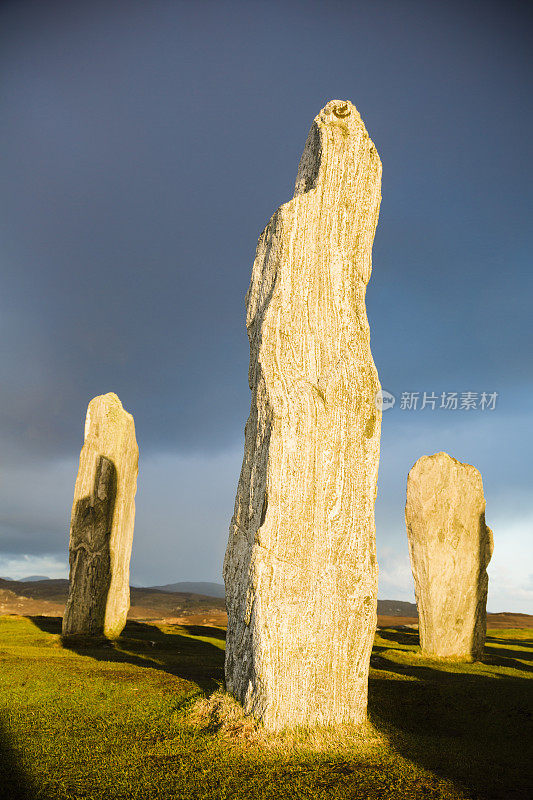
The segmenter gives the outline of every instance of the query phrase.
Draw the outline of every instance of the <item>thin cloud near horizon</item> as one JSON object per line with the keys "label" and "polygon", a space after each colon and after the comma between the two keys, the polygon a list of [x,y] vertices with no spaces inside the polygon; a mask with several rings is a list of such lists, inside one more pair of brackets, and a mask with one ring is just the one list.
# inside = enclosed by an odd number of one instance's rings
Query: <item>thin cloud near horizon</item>
{"label": "thin cloud near horizon", "polygon": [[132,573],[149,583],[218,578],[242,457],[243,430],[250,404],[244,302],[258,235],[278,206],[291,197],[299,159],[313,117],[331,97],[351,98],[360,112],[383,161],[383,198],[367,295],[372,350],[383,387],[400,398],[402,392],[498,391],[498,405],[493,412],[402,411],[398,406],[384,414],[377,512],[383,590],[412,599],[403,518],[406,473],[420,455],[442,450],[481,469],[496,547],[490,570],[489,609],[533,611],[531,583],[523,566],[531,557],[531,461],[524,443],[531,432],[532,363],[529,353],[532,270],[531,194],[525,176],[532,160],[532,60],[528,37],[533,9],[521,3],[406,4],[283,4],[283,27],[271,6],[230,2],[223,4],[93,2],[33,4],[23,0],[0,7],[1,122],[0,307],[2,381],[0,390],[0,564],[35,564],[24,574],[41,573],[38,564],[66,564],[70,509],[86,408],[91,397],[113,390],[134,415],[141,456]]}

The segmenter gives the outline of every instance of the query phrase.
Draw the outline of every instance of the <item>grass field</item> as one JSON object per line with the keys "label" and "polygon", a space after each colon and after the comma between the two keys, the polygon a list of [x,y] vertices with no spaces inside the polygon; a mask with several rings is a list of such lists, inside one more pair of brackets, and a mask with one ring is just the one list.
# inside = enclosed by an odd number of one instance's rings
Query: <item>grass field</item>
{"label": "grass field", "polygon": [[100,647],[65,649],[59,640],[60,619],[4,617],[0,619],[0,790],[2,798],[17,800],[84,798],[167,800],[303,798],[356,800],[370,798],[482,798],[524,800],[532,796],[533,630],[490,630],[483,663],[461,665],[436,663],[420,657],[416,630],[382,629],[376,637],[370,678],[369,725],[308,735],[304,731],[269,736],[241,716],[237,707],[218,691],[223,678],[224,633],[220,628],[164,626],[130,622],[117,644]]}

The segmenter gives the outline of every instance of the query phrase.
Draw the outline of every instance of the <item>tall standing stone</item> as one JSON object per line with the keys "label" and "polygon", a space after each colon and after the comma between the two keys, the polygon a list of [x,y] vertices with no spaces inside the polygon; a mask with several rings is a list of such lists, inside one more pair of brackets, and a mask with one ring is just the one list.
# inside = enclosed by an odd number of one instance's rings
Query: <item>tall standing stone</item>
{"label": "tall standing stone", "polygon": [[371,270],[371,251],[380,205],[381,161],[356,108],[350,102],[330,101],[312,123],[298,171],[294,197],[278,209],[259,238],[246,304],[250,355],[249,381],[252,392],[251,410],[245,431],[245,451],[224,567],[228,616],[226,688],[271,730],[286,726],[362,722],[366,717],[369,660],[376,623],[377,573],[374,513],[377,480],[381,415],[374,400],[380,385],[370,350],[370,339],[364,297]]}
{"label": "tall standing stone", "polygon": [[118,637],[125,624],[130,602],[129,583],[129,567],[134,528],[136,487],[138,468],[138,453],[133,416],[124,410],[118,397],[113,392],[95,398],[89,403],[85,426],[85,439],[81,453],[72,509],[69,550],[70,572],[69,594],[63,620],[63,635]]}
{"label": "tall standing stone", "polygon": [[468,660],[481,658],[486,632],[486,607],[488,584],[487,566],[493,553],[493,536],[485,521],[485,502],[481,475],[475,467],[461,463],[443,452],[424,457],[417,461],[409,473],[407,483],[406,520],[409,548],[419,616],[420,643],[423,652],[433,657],[449,657]]}

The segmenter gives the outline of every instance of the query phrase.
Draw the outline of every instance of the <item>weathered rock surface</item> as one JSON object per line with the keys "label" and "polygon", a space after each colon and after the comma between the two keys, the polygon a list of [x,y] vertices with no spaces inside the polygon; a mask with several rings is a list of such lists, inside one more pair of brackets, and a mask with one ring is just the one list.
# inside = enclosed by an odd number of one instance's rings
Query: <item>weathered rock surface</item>
{"label": "weathered rock surface", "polygon": [[95,398],[89,403],[85,426],[85,440],[81,453],[72,509],[69,550],[70,571],[69,594],[63,620],[63,635],[118,637],[125,624],[130,602],[129,583],[129,567],[133,538],[135,511],[135,498],[138,467],[138,453],[133,416],[124,410],[118,397],[113,392]]}
{"label": "weathered rock surface", "polygon": [[475,467],[462,463],[443,452],[420,458],[409,472],[407,483],[406,520],[409,548],[419,615],[420,638],[422,651],[431,656],[456,658],[468,660],[480,658],[486,634],[486,606],[488,585],[487,566],[493,553],[493,536],[485,521],[485,502],[481,475]]}
{"label": "weathered rock surface", "polygon": [[260,237],[246,301],[250,357],[251,412],[245,430],[245,451],[224,567],[228,621],[226,680],[228,690],[271,730],[286,726],[362,722],[366,716],[369,658],[376,625],[377,572],[374,513],[379,455],[381,415],[374,402],[379,385],[371,351],[364,296],[371,271],[371,250],[380,206],[381,162],[356,108],[350,102],[330,101],[314,120],[299,166],[293,200],[279,207]]}

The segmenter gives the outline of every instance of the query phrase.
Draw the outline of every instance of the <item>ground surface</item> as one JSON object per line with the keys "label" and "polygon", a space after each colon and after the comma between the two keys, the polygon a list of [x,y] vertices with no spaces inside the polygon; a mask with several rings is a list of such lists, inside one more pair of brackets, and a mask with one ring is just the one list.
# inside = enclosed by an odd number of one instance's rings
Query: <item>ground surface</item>
{"label": "ground surface", "polygon": [[216,627],[156,625],[132,621],[115,645],[66,649],[60,644],[60,618],[0,617],[0,795],[7,800],[125,799],[172,800],[264,798],[360,800],[370,798],[494,798],[522,800],[532,795],[530,744],[532,738],[533,630],[502,630],[490,632],[483,664],[440,664],[423,659],[417,651],[417,630],[382,628],[376,637],[370,681],[370,725],[362,731],[348,728],[317,741],[302,734],[270,737],[251,729],[243,717],[211,712],[223,696],[215,692],[223,676],[224,631]]}

